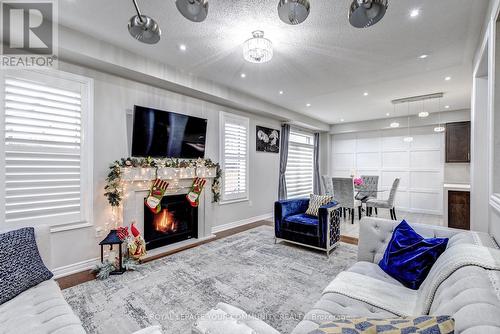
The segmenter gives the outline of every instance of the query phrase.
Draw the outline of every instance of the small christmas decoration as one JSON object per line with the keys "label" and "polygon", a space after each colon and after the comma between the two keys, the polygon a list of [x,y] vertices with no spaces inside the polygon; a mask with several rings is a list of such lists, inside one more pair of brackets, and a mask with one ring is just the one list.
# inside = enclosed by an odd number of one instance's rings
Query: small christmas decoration
{"label": "small christmas decoration", "polygon": [[197,177],[194,181],[190,191],[186,196],[186,197],[188,201],[192,207],[198,207],[200,195],[206,183],[206,179]]}
{"label": "small christmas decoration", "polygon": [[138,260],[143,256],[146,254],[146,244],[144,239],[141,235],[139,231],[135,226],[133,222],[130,229],[131,230],[132,236],[131,238],[129,235],[128,244],[128,250],[129,256],[133,258],[134,259]]}
{"label": "small christmas decoration", "polygon": [[168,182],[160,179],[157,179],[154,181],[148,196],[145,202],[148,207],[152,212],[156,214],[161,211],[161,201],[164,196],[168,186]]}

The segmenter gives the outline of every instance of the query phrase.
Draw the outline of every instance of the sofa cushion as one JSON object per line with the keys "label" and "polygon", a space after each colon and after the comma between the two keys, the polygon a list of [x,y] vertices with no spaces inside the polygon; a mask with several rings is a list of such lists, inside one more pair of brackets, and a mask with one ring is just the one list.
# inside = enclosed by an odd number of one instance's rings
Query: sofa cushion
{"label": "sofa cushion", "polygon": [[20,294],[16,297],[0,305],[0,333],[13,334],[29,333],[46,334],[84,334],[85,332],[79,320],[65,300],[57,283],[53,280],[47,280],[28,290]]}
{"label": "sofa cushion", "polygon": [[448,238],[433,238],[425,239],[413,230],[404,219],[395,229],[382,259],[379,264],[384,271],[407,287],[412,289],[417,290],[425,279],[430,270],[437,259],[445,250],[448,242]]}
{"label": "sofa cushion", "polygon": [[308,208],[306,212],[306,214],[317,217],[318,216],[318,212],[320,207],[329,203],[333,200],[333,197],[328,195],[319,195],[311,194]]}
{"label": "sofa cushion", "polygon": [[356,263],[346,271],[353,272],[374,278],[384,282],[390,283],[399,286],[403,285],[402,284],[382,270],[379,265],[368,262],[362,261]]}
{"label": "sofa cushion", "polygon": [[431,317],[433,316],[419,316],[417,317],[381,319],[361,317],[363,318],[342,318],[336,321],[321,324],[318,329],[310,332],[309,334],[342,334],[347,333],[368,334],[385,333],[398,334],[421,333],[444,334],[454,334],[454,321],[451,317],[447,316]]}
{"label": "sofa cushion", "polygon": [[35,238],[34,228],[28,227],[15,230],[0,234],[0,304],[2,304],[30,288],[46,280],[50,279],[53,275],[45,266],[38,250]]}
{"label": "sofa cushion", "polygon": [[293,215],[286,218],[283,223],[283,228],[288,229],[293,231],[315,236],[318,235],[318,228],[319,222],[317,217],[311,216],[303,213],[301,214]]}

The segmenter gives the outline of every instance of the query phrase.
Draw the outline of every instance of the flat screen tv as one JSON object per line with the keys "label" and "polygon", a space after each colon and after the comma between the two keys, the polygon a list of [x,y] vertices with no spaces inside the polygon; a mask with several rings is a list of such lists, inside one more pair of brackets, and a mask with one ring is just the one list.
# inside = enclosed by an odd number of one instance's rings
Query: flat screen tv
{"label": "flat screen tv", "polygon": [[132,156],[137,157],[147,157],[162,158],[169,157],[174,158],[195,159],[204,157],[206,140],[207,120],[200,118],[149,108],[139,106],[135,106],[134,111],[134,117],[132,141]]}

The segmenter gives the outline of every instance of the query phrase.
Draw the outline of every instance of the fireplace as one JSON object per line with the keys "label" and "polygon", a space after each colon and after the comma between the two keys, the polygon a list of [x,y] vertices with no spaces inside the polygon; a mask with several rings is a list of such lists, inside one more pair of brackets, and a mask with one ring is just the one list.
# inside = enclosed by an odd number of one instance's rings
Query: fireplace
{"label": "fireplace", "polygon": [[148,207],[144,204],[144,236],[146,243],[146,249],[149,250],[179,242],[185,240],[198,237],[198,209],[191,206],[184,195],[172,195],[163,197],[161,204],[162,210],[157,214],[152,213]]}

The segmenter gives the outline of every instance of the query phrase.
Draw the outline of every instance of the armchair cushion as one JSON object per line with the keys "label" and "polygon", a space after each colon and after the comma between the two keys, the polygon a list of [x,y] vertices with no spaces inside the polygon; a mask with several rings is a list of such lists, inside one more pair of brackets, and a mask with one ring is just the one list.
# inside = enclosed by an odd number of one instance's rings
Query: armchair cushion
{"label": "armchair cushion", "polygon": [[426,239],[414,231],[407,222],[403,220],[395,229],[382,259],[379,264],[382,269],[387,273],[407,287],[411,289],[417,290],[420,286],[427,276],[430,270],[440,255],[446,250],[448,238],[432,238]]}
{"label": "armchair cushion", "polygon": [[283,227],[286,229],[314,236],[318,235],[318,228],[319,222],[317,217],[312,216],[305,214],[299,214],[295,215],[289,216],[284,220]]}
{"label": "armchair cushion", "polygon": [[308,208],[306,212],[306,214],[313,216],[318,216],[318,212],[320,207],[329,203],[333,200],[333,197],[328,195],[319,195],[311,194]]}

